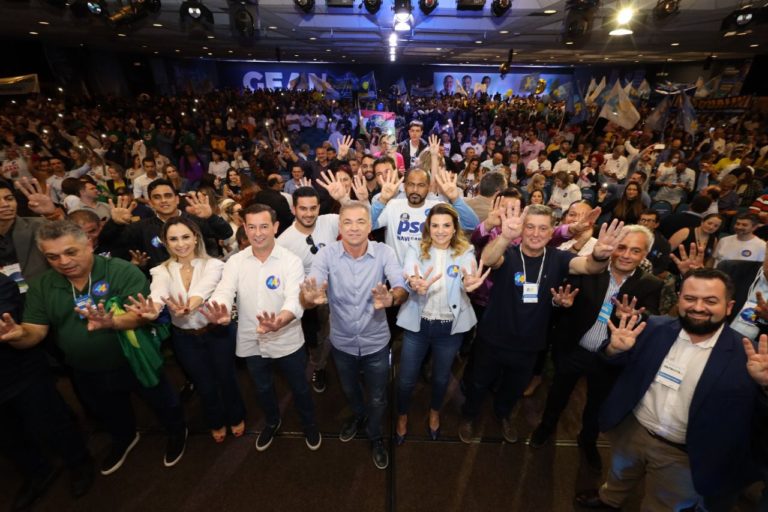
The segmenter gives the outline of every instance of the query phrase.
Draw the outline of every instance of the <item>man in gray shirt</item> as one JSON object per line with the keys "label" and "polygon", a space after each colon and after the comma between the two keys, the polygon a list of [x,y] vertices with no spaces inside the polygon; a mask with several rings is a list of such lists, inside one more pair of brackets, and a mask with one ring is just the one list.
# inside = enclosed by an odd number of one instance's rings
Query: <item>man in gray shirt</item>
{"label": "man in gray shirt", "polygon": [[[388,465],[389,457],[382,438],[382,423],[386,408],[386,390],[389,373],[389,332],[384,308],[402,304],[408,296],[403,279],[403,271],[392,248],[384,244],[367,240],[371,229],[369,205],[355,200],[342,205],[339,215],[339,232],[342,239],[327,246],[316,254],[307,280],[302,285],[301,302],[303,307],[310,308],[327,302],[330,310],[330,338],[333,356],[343,389],[354,415],[345,421],[341,429],[340,440],[346,442],[354,438],[358,429],[367,423],[366,431],[371,442],[373,462],[378,469],[385,469]],[[365,404],[359,379],[362,372],[370,403]],[[384,281],[389,281],[390,289],[386,288]]]}

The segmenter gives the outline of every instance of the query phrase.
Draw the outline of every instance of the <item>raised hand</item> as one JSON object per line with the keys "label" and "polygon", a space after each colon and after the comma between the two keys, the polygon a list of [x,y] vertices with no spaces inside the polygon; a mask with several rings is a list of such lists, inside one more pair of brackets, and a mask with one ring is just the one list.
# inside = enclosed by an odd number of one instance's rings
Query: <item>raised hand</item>
{"label": "raised hand", "polygon": [[140,292],[136,298],[129,296],[128,298],[129,304],[125,305],[125,310],[131,312],[144,319],[150,321],[156,320],[162,308],[158,305],[155,305],[152,298],[146,299]]}
{"label": "raised hand", "polygon": [[89,305],[79,308],[74,308],[75,312],[85,319],[87,320],[87,331],[93,331],[103,329],[109,329],[114,328],[114,314],[111,312],[107,312],[102,302],[97,305]]}
{"label": "raised hand", "polygon": [[578,288],[571,289],[571,285],[567,284],[565,287],[561,286],[558,289],[552,288],[550,290],[552,294],[552,299],[555,304],[561,307],[568,308],[573,305],[575,297],[579,292]]}
{"label": "raised hand", "polygon": [[472,292],[479,288],[490,273],[492,269],[489,267],[484,271],[484,263],[481,258],[479,268],[475,262],[472,263],[472,272],[467,272],[467,270],[463,268],[462,269],[463,282],[465,290],[468,293]]}
{"label": "raised hand", "polygon": [[501,225],[501,215],[504,209],[501,205],[502,201],[502,196],[497,196],[494,200],[493,205],[488,214],[484,222],[486,231],[490,231],[492,229]]}
{"label": "raised hand", "polygon": [[257,333],[261,334],[265,334],[271,332],[275,332],[279,330],[282,326],[281,322],[276,313],[269,313],[265,311],[260,314],[257,314],[257,319],[259,322],[257,329]]}
{"label": "raised hand", "polygon": [[348,192],[343,184],[338,180],[331,170],[321,171],[321,177],[317,180],[317,184],[324,188],[335,201],[342,202],[350,197]]}
{"label": "raised hand", "polygon": [[695,243],[690,243],[690,252],[687,253],[683,243],[678,248],[680,256],[679,258],[673,254],[669,255],[677,267],[682,276],[690,270],[701,268],[704,266],[704,259],[705,251],[703,246],[700,246]]}
{"label": "raised hand", "polygon": [[191,313],[192,311],[189,298],[184,299],[181,293],[179,293],[177,300],[170,296],[162,299],[164,304],[168,307],[170,311],[174,316],[181,317],[185,316]]}
{"label": "raised hand", "polygon": [[501,225],[501,236],[509,241],[511,241],[521,236],[523,229],[523,219],[526,212],[520,213],[520,203],[517,202],[513,205],[508,205],[507,208],[500,211]]}
{"label": "raised hand", "polygon": [[337,154],[337,159],[342,160],[346,159],[348,155],[350,149],[354,142],[354,139],[350,136],[344,136],[342,140],[339,142]]}
{"label": "raised hand", "polygon": [[764,334],[759,337],[758,348],[756,352],[753,342],[747,338],[743,338],[743,343],[745,351],[747,355],[747,370],[752,379],[760,385],[764,387],[768,386],[768,336]]}
{"label": "raised hand", "polygon": [[365,177],[360,169],[357,174],[353,178],[353,190],[354,190],[356,199],[360,201],[367,201],[369,197],[369,191],[367,187]]}
{"label": "raised hand", "polygon": [[610,257],[613,252],[627,233],[623,230],[624,223],[615,218],[610,225],[603,223],[600,230],[599,235],[592,254],[594,258],[603,260]]}
{"label": "raised hand", "polygon": [[4,313],[0,318],[0,341],[7,342],[17,340],[23,336],[23,329],[20,325],[16,323],[12,316],[8,313]]}
{"label": "raised hand", "polygon": [[307,278],[304,282],[299,285],[305,302],[318,305],[326,304],[328,301],[326,292],[328,285],[326,281],[322,286],[318,286],[316,280],[313,278]]}
{"label": "raised hand", "polygon": [[420,274],[418,265],[414,263],[414,274],[409,276],[405,276],[411,289],[420,295],[426,295],[430,286],[440,279],[442,275],[441,273],[437,273],[430,278],[430,274],[434,271],[434,267],[429,267],[422,277]]}
{"label": "raised hand", "polygon": [[111,209],[111,218],[115,223],[123,225],[128,224],[132,222],[132,213],[137,204],[131,196],[125,195],[117,196],[117,203],[114,203],[111,198],[107,201]]}
{"label": "raised hand", "polygon": [[461,191],[457,184],[458,175],[450,172],[444,169],[438,169],[434,176],[439,190],[453,203],[460,197]]}
{"label": "raised hand", "polygon": [[395,196],[397,195],[400,185],[403,183],[404,179],[400,177],[397,171],[388,170],[378,177],[378,182],[381,187],[380,201],[385,204]]}
{"label": "raised hand", "polygon": [[15,187],[27,198],[29,209],[39,215],[50,215],[56,211],[56,207],[49,194],[44,193],[40,183],[34,178],[31,179],[23,177],[15,181]]}
{"label": "raised hand", "polygon": [[439,138],[436,134],[431,134],[428,139],[429,146],[429,150],[432,155],[438,155],[439,148],[441,143]]}
{"label": "raised hand", "polygon": [[299,179],[299,187],[312,187],[312,183],[310,179],[305,177],[303,177]]}
{"label": "raised hand", "polygon": [[640,317],[645,312],[646,308],[642,307],[639,309],[635,309],[637,302],[637,297],[633,297],[630,303],[627,293],[622,296],[621,302],[614,298],[613,297],[612,302],[615,307],[615,314],[620,319],[626,316],[632,317],[633,316]]}
{"label": "raised hand", "polygon": [[374,309],[381,309],[392,306],[394,302],[394,297],[386,287],[385,285],[380,282],[372,290],[373,301],[374,305]]}
{"label": "raised hand", "polygon": [[131,258],[130,262],[135,265],[140,267],[144,267],[148,262],[151,258],[147,253],[142,251],[136,250],[129,250],[129,255],[130,253]]}
{"label": "raised hand", "polygon": [[568,229],[572,236],[576,238],[585,232],[589,232],[591,237],[592,228],[599,217],[602,211],[600,207],[595,207],[582,219],[568,225]]}
{"label": "raised hand", "polygon": [[618,327],[613,324],[609,319],[608,323],[608,327],[611,334],[609,346],[615,354],[625,352],[634,347],[637,338],[646,326],[646,322],[638,323],[639,318],[636,316],[627,317],[621,318]]}
{"label": "raised hand", "polygon": [[185,196],[187,203],[186,212],[191,215],[203,219],[208,219],[213,215],[213,211],[206,194],[199,192],[190,192]]}
{"label": "raised hand", "polygon": [[201,314],[212,324],[221,325],[228,325],[231,321],[231,315],[228,311],[226,305],[212,301],[204,304],[200,309]]}

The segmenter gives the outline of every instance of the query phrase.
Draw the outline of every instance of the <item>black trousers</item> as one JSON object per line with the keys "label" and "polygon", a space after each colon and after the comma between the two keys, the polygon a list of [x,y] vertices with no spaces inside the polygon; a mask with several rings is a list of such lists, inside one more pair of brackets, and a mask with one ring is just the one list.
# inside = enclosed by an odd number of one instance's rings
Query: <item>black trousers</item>
{"label": "black trousers", "polygon": [[17,464],[26,478],[47,474],[51,470],[50,460],[46,454],[49,450],[62,458],[67,466],[72,468],[86,461],[89,456],[83,437],[78,428],[72,411],[62,398],[55,386],[53,378],[47,371],[35,377],[33,381],[16,395],[0,404],[0,450]]}
{"label": "black trousers", "polygon": [[596,354],[577,345],[571,348],[557,350],[555,356],[555,375],[547,399],[542,421],[544,427],[554,430],[562,412],[566,407],[572,392],[581,376],[586,376],[587,382],[587,400],[582,415],[582,426],[580,438],[583,443],[594,444],[599,434],[598,419],[600,409],[611,390],[620,370],[616,367],[609,365]]}

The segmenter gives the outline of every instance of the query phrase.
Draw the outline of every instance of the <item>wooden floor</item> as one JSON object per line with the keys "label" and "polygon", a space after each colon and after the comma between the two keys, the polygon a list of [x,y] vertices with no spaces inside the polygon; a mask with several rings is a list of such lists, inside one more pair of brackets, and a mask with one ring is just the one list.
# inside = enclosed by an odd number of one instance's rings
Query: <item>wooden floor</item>
{"label": "wooden floor", "polygon": [[[239,370],[248,409],[247,434],[239,439],[230,438],[216,446],[203,426],[197,396],[193,395],[185,404],[191,432],[183,459],[174,469],[162,467],[165,439],[147,408],[136,402],[143,437],[120,470],[107,477],[98,475],[90,494],[76,501],[69,496],[67,474],[63,474],[33,510],[62,512],[175,511],[312,511],[355,512],[362,511],[403,512],[572,511],[575,491],[597,487],[603,479],[583,465],[575,441],[585,392],[579,385],[560,423],[555,442],[535,451],[524,442],[538,422],[546,397],[546,382],[533,397],[521,401],[515,416],[521,441],[513,445],[502,441],[500,426],[488,411],[482,420],[482,442],[468,446],[457,440],[459,409],[463,397],[454,378],[442,419],[442,439],[433,442],[427,438],[426,421],[429,387],[422,382],[416,389],[407,441],[400,447],[391,446],[391,464],[387,471],[377,470],[372,464],[367,440],[360,438],[344,444],[338,440],[338,429],[348,413],[335,372],[330,364],[328,391],[314,395],[323,437],[322,447],[314,453],[307,449],[286,386],[279,384],[284,413],[282,431],[267,451],[258,454],[253,446],[257,432],[263,425],[252,387],[243,369]],[[89,432],[89,448],[98,462],[108,451],[108,437],[85,419],[66,379],[61,378],[58,384]],[[0,459],[0,510],[7,510],[21,480],[7,461]],[[758,486],[741,499],[739,512],[754,511]],[[623,510],[638,511],[642,490],[638,490]],[[172,362],[167,368],[173,383],[180,386],[183,378]],[[609,448],[601,441],[604,466],[609,465]],[[459,375],[459,361],[454,370]]]}

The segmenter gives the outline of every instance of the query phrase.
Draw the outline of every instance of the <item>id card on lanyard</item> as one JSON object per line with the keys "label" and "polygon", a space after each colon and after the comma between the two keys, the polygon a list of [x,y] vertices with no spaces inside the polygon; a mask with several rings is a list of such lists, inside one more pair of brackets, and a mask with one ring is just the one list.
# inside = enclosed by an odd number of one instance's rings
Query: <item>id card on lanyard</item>
{"label": "id card on lanyard", "polygon": [[527,274],[525,266],[525,257],[523,253],[522,246],[520,252],[523,270],[523,279],[525,280],[523,286],[523,303],[530,304],[534,304],[538,303],[538,296],[539,286],[546,258],[546,247],[544,250],[540,268],[537,279],[535,283],[527,283]]}

